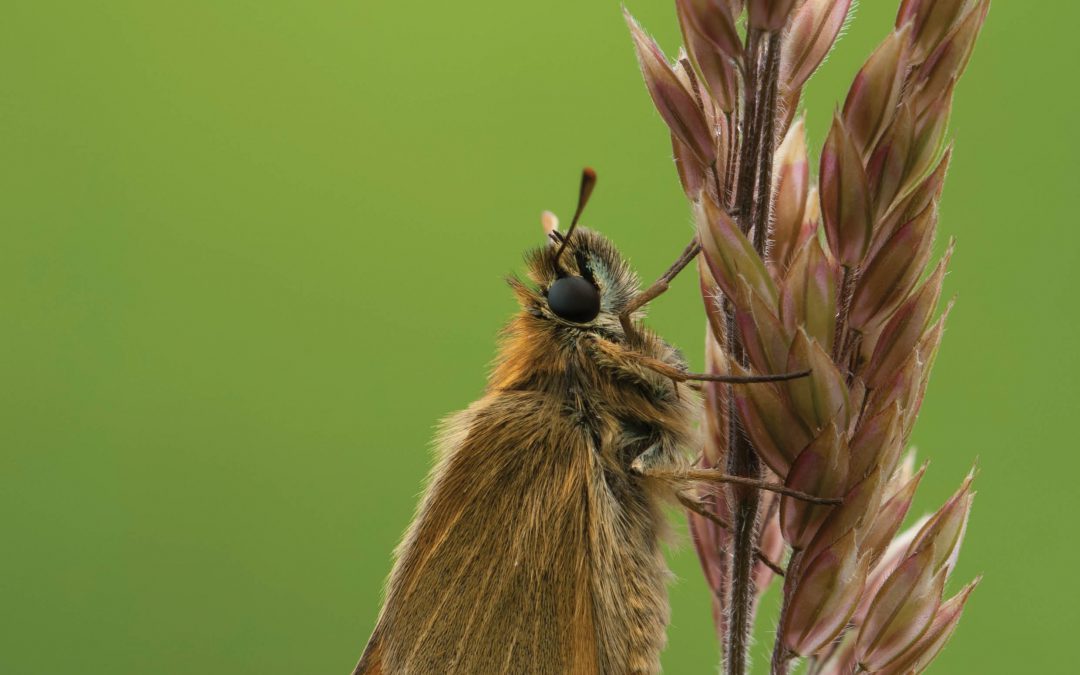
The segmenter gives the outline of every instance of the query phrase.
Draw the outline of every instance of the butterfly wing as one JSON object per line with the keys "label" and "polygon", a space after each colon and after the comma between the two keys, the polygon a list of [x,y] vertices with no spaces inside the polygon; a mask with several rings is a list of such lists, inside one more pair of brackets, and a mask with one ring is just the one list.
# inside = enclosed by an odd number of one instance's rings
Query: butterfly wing
{"label": "butterfly wing", "polygon": [[355,673],[364,675],[418,673],[599,673],[590,576],[589,537],[589,474],[595,470],[590,438],[579,426],[566,424],[559,402],[535,393],[507,392],[489,396],[449,421],[442,435],[442,454],[416,517],[399,549],[380,620]]}

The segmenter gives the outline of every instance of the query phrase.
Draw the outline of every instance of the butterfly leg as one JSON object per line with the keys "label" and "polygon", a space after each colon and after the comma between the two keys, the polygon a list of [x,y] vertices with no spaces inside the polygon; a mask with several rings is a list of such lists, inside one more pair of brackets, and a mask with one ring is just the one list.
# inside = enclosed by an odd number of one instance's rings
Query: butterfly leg
{"label": "butterfly leg", "polygon": [[[688,510],[712,522],[723,529],[731,531],[731,526],[729,523],[710,511],[699,501],[682,492],[676,492],[676,497],[681,504]],[[779,576],[784,576],[784,568],[769,558],[759,547],[755,546],[755,553],[761,562]]]}
{"label": "butterfly leg", "polygon": [[[632,470],[642,475],[651,476],[669,475],[665,468],[670,469],[673,457],[673,452],[662,443],[654,443],[636,457],[631,465]],[[674,490],[675,497],[685,508],[707,519],[724,529],[731,530],[731,525],[706,508],[700,502],[681,491]],[[759,559],[776,574],[780,576],[784,575],[784,568],[768,558],[760,549],[755,547],[755,551]]]}
{"label": "butterfly leg", "polygon": [[596,348],[596,355],[605,362],[625,369],[629,368],[637,371],[648,370],[677,382],[698,381],[709,381],[733,384],[746,384],[783,381],[805,377],[811,374],[811,370],[805,370],[780,374],[748,375],[693,373],[659,359],[642,354],[624,346],[599,337],[593,337],[592,342]]}
{"label": "butterfly leg", "polygon": [[642,473],[647,476],[677,482],[695,482],[733,484],[775,492],[779,494],[815,504],[828,505],[842,504],[842,499],[820,497],[789,488],[783,485],[763,480],[739,476],[730,475],[718,470],[701,468],[683,469],[672,469],[656,467],[645,469]]}
{"label": "butterfly leg", "polygon": [[652,300],[661,295],[668,290],[671,281],[696,258],[702,248],[695,237],[686,247],[678,258],[660,278],[643,291],[633,298],[620,314],[619,318],[625,333],[629,336],[636,334],[631,318],[633,313]]}

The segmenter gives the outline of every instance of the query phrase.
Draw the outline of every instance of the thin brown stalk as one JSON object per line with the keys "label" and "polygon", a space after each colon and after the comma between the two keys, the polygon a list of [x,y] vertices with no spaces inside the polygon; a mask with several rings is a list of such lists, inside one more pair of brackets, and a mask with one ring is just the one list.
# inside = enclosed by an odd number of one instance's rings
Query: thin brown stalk
{"label": "thin brown stalk", "polygon": [[780,49],[781,37],[777,32],[768,36],[764,55],[766,75],[764,97],[765,104],[759,112],[762,126],[759,142],[757,179],[751,224],[754,234],[754,248],[764,257],[767,244],[767,234],[773,197],[772,192],[772,176],[776,143],[777,99],[781,51]]}
{"label": "thin brown stalk", "polygon": [[[735,189],[737,210],[742,216],[741,228],[746,233],[758,223],[762,237],[755,236],[755,247],[759,255],[764,255],[765,237],[771,200],[771,169],[775,147],[773,121],[776,115],[779,68],[779,36],[751,29],[747,36],[749,74],[745,93],[744,132],[740,157],[739,180]],[[758,527],[760,496],[756,490],[732,489],[733,534],[732,538],[733,554],[730,568],[728,633],[725,642],[725,672],[729,675],[744,675],[748,667],[748,656],[755,592],[753,581],[754,550]],[[757,480],[761,474],[760,460],[750,441],[742,431],[734,405],[734,393],[730,389],[728,398],[730,426],[728,473]],[[748,361],[737,336],[732,308],[726,307],[728,334],[727,351],[743,364]],[[763,204],[758,186],[763,186],[766,196]],[[770,176],[766,182],[763,172]]]}
{"label": "thin brown stalk", "polygon": [[751,225],[749,216],[753,208],[754,188],[756,184],[756,177],[759,141],[762,125],[761,117],[766,87],[762,86],[761,81],[764,76],[761,51],[763,43],[760,31],[750,30],[747,36],[747,44],[746,48],[748,69],[745,83],[744,102],[741,118],[738,176],[735,186],[734,208],[745,217],[739,222],[744,232],[748,232]]}

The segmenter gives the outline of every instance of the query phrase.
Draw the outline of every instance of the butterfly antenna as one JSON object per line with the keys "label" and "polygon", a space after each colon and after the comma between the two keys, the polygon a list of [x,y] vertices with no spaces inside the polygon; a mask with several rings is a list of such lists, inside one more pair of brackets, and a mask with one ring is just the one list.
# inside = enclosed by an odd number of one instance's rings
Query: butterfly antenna
{"label": "butterfly antenna", "polygon": [[561,245],[556,254],[554,260],[554,264],[557,269],[560,258],[567,246],[595,186],[597,178],[595,171],[587,166],[583,171],[581,181],[577,206],[571,224],[566,233],[563,237]]}

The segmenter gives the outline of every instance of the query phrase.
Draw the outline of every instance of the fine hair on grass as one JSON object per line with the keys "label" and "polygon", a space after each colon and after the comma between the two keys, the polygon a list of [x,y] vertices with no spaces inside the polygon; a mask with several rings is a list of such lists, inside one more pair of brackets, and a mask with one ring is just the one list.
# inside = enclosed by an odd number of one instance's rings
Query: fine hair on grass
{"label": "fine hair on grass", "polygon": [[695,218],[701,293],[704,300],[708,372],[742,375],[809,371],[809,376],[743,388],[708,380],[703,384],[705,445],[697,468],[781,484],[797,492],[841,501],[840,505],[816,503],[734,482],[701,490],[687,507],[691,533],[713,598],[715,623],[723,648],[722,672],[733,675],[749,673],[748,649],[757,603],[784,559],[782,605],[771,662],[772,675],[786,675],[801,658],[810,674],[917,673],[925,669],[949,640],[978,578],[950,595],[945,587],[956,561],[972,502],[974,470],[938,511],[900,531],[924,472],[907,448],[952,303],[939,311],[943,280],[953,245],[936,261],[932,254],[942,190],[952,151],[947,128],[953,96],[989,10],[989,0],[902,0],[893,29],[865,61],[833,119],[813,171],[800,106],[804,88],[835,43],[852,9],[852,0],[675,0],[685,47],[670,59],[627,12],[626,16],[647,89],[670,134],[677,174]]}

